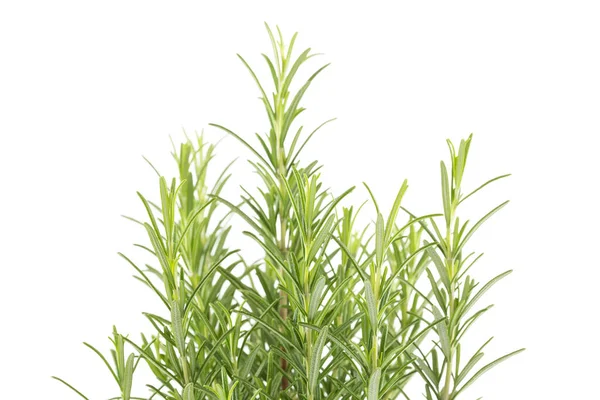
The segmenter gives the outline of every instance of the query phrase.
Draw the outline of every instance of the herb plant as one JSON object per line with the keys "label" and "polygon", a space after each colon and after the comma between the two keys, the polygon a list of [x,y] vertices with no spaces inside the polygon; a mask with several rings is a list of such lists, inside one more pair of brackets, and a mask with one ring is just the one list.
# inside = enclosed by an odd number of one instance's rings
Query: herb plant
{"label": "herb plant", "polygon": [[[347,196],[354,188],[335,194],[324,186],[318,161],[307,162],[301,157],[306,144],[329,120],[306,133],[298,121],[304,109],[301,105],[304,94],[326,65],[315,70],[296,90],[295,81],[307,62],[315,56],[310,49],[294,55],[295,34],[286,45],[279,29],[274,33],[266,26],[272,46],[272,56],[263,55],[270,77],[268,89],[243,57],[239,57],[257,84],[267,117],[267,129],[252,140],[221,125],[211,125],[238,139],[251,153],[249,164],[261,179],[257,188],[242,188],[241,200],[224,199],[221,193],[230,176],[227,168],[208,186],[215,146],[206,142],[201,135],[173,148],[178,174],[172,181],[159,174],[159,197],[155,203],[138,193],[147,216],[144,222],[129,218],[148,234],[148,243],[136,245],[149,253],[154,261],[143,266],[121,254],[143,283],[161,300],[163,308],[144,313],[153,329],[136,340],[113,330],[112,349],[108,358],[90,344],[85,344],[101,358],[116,382],[114,399],[225,400],[266,399],[409,399],[405,389],[410,379],[421,379],[426,399],[463,399],[463,391],[490,368],[522,350],[515,351],[482,366],[483,347],[468,358],[460,353],[467,331],[490,307],[477,308],[478,301],[490,287],[509,273],[503,273],[481,287],[468,272],[480,257],[466,251],[468,241],[483,223],[507,203],[503,203],[472,225],[459,219],[459,205],[491,183],[508,175],[498,176],[464,196],[462,182],[472,137],[462,141],[457,149],[449,140],[450,163],[441,163],[442,212],[416,216],[401,204],[409,185],[404,180],[390,210],[381,210],[369,186],[364,185],[372,203],[367,207],[347,206]],[[232,249],[228,233],[241,225],[265,254],[258,262],[246,259],[241,251]],[[138,398],[131,394],[136,367],[142,362],[147,364],[155,379],[145,383],[150,393]],[[358,227],[358,213],[370,212],[372,223]],[[56,378],[86,400],[86,395],[62,379]]]}

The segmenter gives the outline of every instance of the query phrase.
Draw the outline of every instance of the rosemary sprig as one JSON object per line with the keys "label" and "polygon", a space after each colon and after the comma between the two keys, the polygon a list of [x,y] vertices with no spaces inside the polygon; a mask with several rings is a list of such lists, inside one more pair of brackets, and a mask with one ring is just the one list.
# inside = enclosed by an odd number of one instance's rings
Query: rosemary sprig
{"label": "rosemary sprig", "polygon": [[461,344],[464,340],[464,335],[476,320],[492,307],[476,309],[477,302],[493,285],[513,271],[509,270],[495,277],[482,286],[467,274],[472,266],[479,260],[480,256],[475,257],[473,252],[465,256],[465,246],[477,230],[493,215],[508,204],[507,200],[494,208],[470,227],[469,221],[461,223],[458,214],[458,206],[465,200],[488,184],[509,175],[504,175],[491,179],[467,195],[463,195],[462,182],[472,138],[472,134],[466,140],[462,140],[457,150],[451,141],[447,141],[450,152],[450,171],[443,160],[440,165],[443,214],[443,230],[439,226],[434,217],[428,219],[433,230],[424,227],[427,231],[434,246],[427,249],[435,268],[426,270],[433,296],[430,306],[430,311],[435,319],[442,320],[435,328],[437,339],[433,348],[425,355],[417,360],[419,372],[425,381],[425,395],[427,399],[449,400],[458,398],[460,394],[484,373],[499,363],[525,349],[520,349],[499,358],[477,370],[474,369],[483,357],[483,350],[492,339],[485,342],[478,351],[469,358],[466,363],[461,363]]}

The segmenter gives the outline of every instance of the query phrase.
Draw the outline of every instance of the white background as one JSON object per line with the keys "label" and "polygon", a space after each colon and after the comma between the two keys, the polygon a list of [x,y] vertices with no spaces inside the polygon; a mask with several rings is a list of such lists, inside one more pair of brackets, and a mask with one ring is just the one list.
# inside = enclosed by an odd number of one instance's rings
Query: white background
{"label": "white background", "polygon": [[[299,31],[299,49],[309,46],[325,55],[311,65],[332,62],[305,97],[307,129],[334,115],[339,119],[314,139],[304,156],[324,163],[323,179],[337,192],[351,185],[359,185],[350,201],[357,204],[367,197],[360,182],[367,181],[386,207],[403,179],[408,177],[410,188],[404,204],[419,213],[440,211],[438,161],[447,156],[445,138],[456,140],[475,133],[466,179],[471,187],[493,176],[511,171],[514,175],[465,205],[474,218],[507,198],[513,201],[474,238],[470,248],[487,253],[475,273],[481,280],[510,267],[516,271],[485,298],[497,305],[472,334],[473,344],[495,335],[490,357],[524,346],[529,350],[492,371],[470,390],[469,398],[504,399],[598,399],[598,254],[598,137],[600,126],[600,12],[593,2],[547,1],[367,3],[335,2],[203,2],[169,4],[153,2],[7,2],[0,4],[0,304],[2,321],[0,331],[0,398],[75,399],[75,395],[48,377],[59,374],[96,400],[116,394],[100,361],[80,343],[85,340],[105,349],[112,324],[135,336],[145,325],[140,312],[155,307],[150,293],[131,277],[133,270],[115,255],[118,250],[136,256],[131,243],[144,241],[143,232],[119,215],[143,215],[135,190],[155,197],[156,177],[140,156],[147,156],[168,175],[171,171],[169,134],[176,140],[215,121],[248,137],[266,126],[255,86],[235,55],[239,51],[267,78],[259,53],[271,51],[262,21],[280,25],[285,35]],[[238,185],[251,179],[244,160],[249,154],[229,137],[220,144],[218,165],[240,156],[227,196],[236,199]],[[223,137],[217,130],[206,128],[211,141]]]}

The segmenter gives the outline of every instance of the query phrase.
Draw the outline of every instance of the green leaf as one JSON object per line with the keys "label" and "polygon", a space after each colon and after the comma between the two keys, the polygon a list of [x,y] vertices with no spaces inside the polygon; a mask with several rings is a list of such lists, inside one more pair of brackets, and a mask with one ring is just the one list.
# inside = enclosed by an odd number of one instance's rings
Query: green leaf
{"label": "green leaf", "polygon": [[499,281],[510,274],[513,270],[509,270],[505,272],[498,275],[485,284],[475,295],[464,307],[461,311],[461,315],[465,315],[482,296],[493,286]]}
{"label": "green leaf", "polygon": [[264,165],[270,168],[272,172],[276,172],[272,169],[271,163],[268,162],[262,155],[243,139],[238,135],[232,131],[220,125],[212,123],[208,125],[216,127],[226,132],[232,136],[233,136],[239,141],[264,163]]}
{"label": "green leaf", "polygon": [[452,397],[455,398],[463,391],[473,383],[485,373],[497,365],[513,356],[518,354],[526,350],[523,348],[510,353],[503,356],[495,360],[488,364],[483,367],[472,376]]}
{"label": "green leaf", "polygon": [[313,321],[317,311],[321,303],[324,287],[325,289],[325,278],[322,276],[318,278],[318,279],[311,294],[310,302],[309,304],[308,315],[309,321]]}
{"label": "green leaf", "polygon": [[[267,96],[259,80],[253,70],[241,55],[237,54],[238,57],[246,67],[250,73],[258,87],[261,92],[262,97],[267,100]],[[270,108],[271,113],[274,112]]]}
{"label": "green leaf", "polygon": [[222,262],[227,258],[233,254],[238,253],[238,249],[227,253],[210,267],[208,271],[204,273],[204,275],[197,285],[191,293],[185,305],[183,312],[186,312],[190,304],[193,300],[198,291],[206,284],[209,282],[213,275],[213,272],[220,267]]}
{"label": "green leaf", "polygon": [[381,374],[381,370],[382,369],[378,368],[373,371],[369,380],[368,391],[367,396],[367,400],[379,400],[379,389]]}
{"label": "green leaf", "polygon": [[[289,160],[287,167],[288,171],[295,163],[302,150],[303,150],[306,145],[314,135],[314,134],[327,124],[335,120],[337,118],[335,118],[327,120],[315,128],[306,138],[293,156]],[[293,150],[293,145],[290,149],[290,152],[294,151]]]}
{"label": "green leaf", "polygon": [[452,213],[451,195],[447,169],[443,161],[441,161],[440,166],[441,170],[442,186],[442,195],[444,214],[446,222],[446,226],[450,226],[451,215]]}
{"label": "green leaf", "polygon": [[363,270],[362,265],[359,265],[357,261],[355,259],[352,253],[347,247],[340,239],[335,236],[333,238],[337,243],[340,248],[344,252],[348,259],[354,267],[357,272],[360,276],[363,281],[367,281],[368,277],[367,276]]}
{"label": "green leaf", "polygon": [[194,390],[194,386],[193,383],[188,383],[185,387],[183,391],[183,400],[195,400]]}
{"label": "green leaf", "polygon": [[224,204],[228,207],[234,212],[241,217],[255,230],[263,236],[268,237],[268,234],[253,220],[237,206],[230,202],[218,196],[211,196],[216,198],[219,202]]}
{"label": "green leaf", "polygon": [[408,188],[408,184],[407,180],[404,180],[398,192],[391,210],[387,220],[386,227],[385,238],[386,242],[390,240],[393,227],[394,227],[401,204],[403,197]]}
{"label": "green leaf", "polygon": [[469,360],[460,373],[456,377],[455,386],[461,385],[459,384],[466,378],[469,373],[478,362],[483,358],[484,354],[482,351],[491,341],[494,338],[490,338],[481,346]]}
{"label": "green leaf", "polygon": [[489,180],[477,188],[461,199],[458,203],[459,204],[460,204],[479,191],[488,185],[498,180],[511,176],[511,174],[507,174],[499,176]]}
{"label": "green leaf", "polygon": [[471,316],[459,327],[457,335],[457,340],[461,341],[460,340],[466,333],[473,323],[478,319],[486,312],[490,310],[493,306],[494,305],[490,305],[476,312]]}
{"label": "green leaf", "polygon": [[154,292],[161,300],[167,307],[170,307],[169,303],[167,299],[157,288],[143,271],[136,265],[127,257],[122,253],[118,253],[118,255],[125,259],[142,277],[141,280],[151,288]]}
{"label": "green leaf", "polygon": [[366,305],[371,326],[373,331],[378,331],[378,315],[376,302],[374,294],[372,288],[371,284],[368,280],[364,282],[365,288],[365,295]]}
{"label": "green leaf", "polygon": [[93,346],[92,345],[85,342],[83,344],[87,347],[89,348],[100,357],[106,366],[117,383],[120,383],[118,378],[113,368],[109,363],[103,354]]}
{"label": "green leaf", "polygon": [[256,321],[268,332],[279,340],[292,350],[296,351],[301,352],[297,345],[291,341],[263,318],[252,314],[241,309],[240,312],[250,317]]}
{"label": "green leaf", "polygon": [[188,231],[193,224],[196,219],[206,207],[210,206],[215,200],[215,198],[213,198],[209,200],[204,204],[189,218],[188,222],[184,228],[180,235],[180,237],[175,246],[174,251],[176,253],[178,252],[180,247],[183,242]]}
{"label": "green leaf", "polygon": [[376,244],[376,262],[378,266],[381,266],[383,261],[384,245],[385,247],[384,240],[385,240],[384,235],[384,222],[383,217],[380,212],[377,217],[375,238]]}
{"label": "green leaf", "polygon": [[313,350],[310,362],[309,381],[310,393],[316,393],[321,363],[322,352],[325,345],[328,334],[328,328],[324,326],[319,334],[312,350]]}
{"label": "green leaf", "polygon": [[123,400],[130,400],[131,395],[133,375],[134,369],[134,364],[135,358],[134,354],[130,354],[127,359],[125,366],[124,376],[123,379],[122,388]]}
{"label": "green leaf", "polygon": [[434,388],[439,385],[439,379],[430,367],[422,360],[422,359],[418,358],[414,360],[417,365],[417,370],[430,385]]}
{"label": "green leaf", "polygon": [[439,309],[435,306],[432,306],[432,311],[435,319],[440,321],[436,328],[440,342],[441,349],[444,354],[444,356],[448,359],[451,353],[451,345],[448,331],[448,327],[447,320],[443,316]]}
{"label": "green leaf", "polygon": [[460,252],[460,251],[464,246],[469,239],[481,225],[494,214],[510,202],[505,200],[505,202],[496,207],[479,220],[469,231],[462,240],[460,244],[456,250],[455,249],[456,253]]}
{"label": "green leaf", "polygon": [[86,400],[90,400],[78,390],[68,383],[62,379],[58,377],[54,376],[50,377],[62,383],[69,388],[79,395],[81,397]]}
{"label": "green leaf", "polygon": [[377,202],[369,186],[364,182],[363,183],[363,184],[367,190],[370,197],[376,209],[376,213],[379,214],[380,212],[380,210]]}
{"label": "green leaf", "polygon": [[173,333],[175,338],[176,344],[181,356],[184,357],[185,347],[185,338],[183,330],[183,322],[180,307],[178,301],[172,301],[171,306],[171,320]]}
{"label": "green leaf", "polygon": [[[449,293],[451,290],[451,282],[450,277],[446,268],[442,260],[436,251],[432,247],[427,247],[426,250],[427,253],[433,262],[438,272],[440,278],[444,286]],[[429,243],[425,241],[425,245]]]}
{"label": "green leaf", "polygon": [[433,275],[429,269],[426,269],[426,273],[431,286],[432,291],[440,307],[446,307],[446,300],[445,296],[443,296]]}
{"label": "green leaf", "polygon": [[310,247],[310,252],[307,256],[307,261],[309,262],[313,261],[316,255],[319,250],[323,250],[323,246],[327,245],[332,234],[334,233],[332,228],[335,220],[335,216],[331,215],[327,220],[325,224],[321,229],[317,236],[313,242]]}
{"label": "green leaf", "polygon": [[[292,80],[300,66],[308,59],[311,50],[310,48],[305,50],[298,57],[288,72],[285,80],[282,87],[280,89],[280,93],[286,93],[288,90]],[[288,54],[288,58],[289,56],[291,54]]]}
{"label": "green leaf", "polygon": [[[288,130],[294,119],[297,115],[295,112],[301,100],[311,83],[314,78],[322,72],[326,68],[331,64],[327,64],[315,71],[310,77],[307,81],[298,91],[292,100],[285,114],[284,124],[281,130],[285,134]],[[294,114],[291,113],[294,112]]]}

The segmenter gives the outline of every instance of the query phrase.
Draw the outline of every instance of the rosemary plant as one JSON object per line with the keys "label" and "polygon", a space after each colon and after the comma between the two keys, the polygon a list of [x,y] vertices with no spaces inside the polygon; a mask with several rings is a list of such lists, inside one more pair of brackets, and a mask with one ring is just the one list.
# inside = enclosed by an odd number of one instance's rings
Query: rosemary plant
{"label": "rosemary plant", "polygon": [[[86,343],[103,361],[116,382],[114,399],[223,400],[278,399],[409,399],[405,384],[412,379],[422,379],[426,399],[446,400],[460,398],[465,389],[491,367],[518,352],[510,353],[475,371],[485,345],[465,363],[461,362],[461,347],[467,330],[489,307],[473,312],[476,303],[506,272],[479,288],[474,279],[465,274],[479,257],[463,256],[465,245],[481,224],[506,203],[502,203],[470,228],[459,221],[457,209],[471,195],[502,176],[489,181],[464,197],[461,188],[471,137],[461,142],[457,152],[450,141],[451,159],[450,173],[442,162],[443,214],[414,216],[401,205],[409,184],[404,180],[389,212],[382,211],[369,187],[364,184],[373,208],[372,223],[358,227],[357,216],[364,208],[345,204],[354,187],[335,195],[324,184],[322,168],[317,161],[305,162],[302,157],[306,144],[329,120],[305,134],[298,117],[306,110],[301,104],[305,93],[327,65],[315,68],[300,85],[294,84],[314,55],[309,48],[295,55],[295,34],[287,44],[278,28],[275,33],[267,26],[273,54],[263,56],[270,78],[268,87],[245,59],[239,56],[257,85],[266,114],[266,130],[252,141],[222,125],[210,124],[232,136],[250,151],[249,165],[261,179],[257,188],[242,187],[241,200],[225,199],[220,193],[229,179],[228,168],[218,175],[213,185],[208,184],[215,147],[199,136],[174,147],[173,155],[178,176],[170,181],[159,173],[158,202],[139,195],[147,220],[130,219],[146,232],[149,244],[137,244],[155,260],[142,266],[121,255],[136,272],[136,277],[161,300],[162,309],[144,312],[152,329],[136,340],[113,331],[112,363],[96,348]],[[249,261],[239,250],[232,250],[228,238],[231,229],[238,229],[239,223],[264,252],[258,261]],[[142,360],[154,375],[153,382],[145,382],[149,393],[137,398],[131,394],[134,372]],[[82,398],[88,399],[79,389],[56,377]],[[437,220],[445,222],[440,230]]]}

